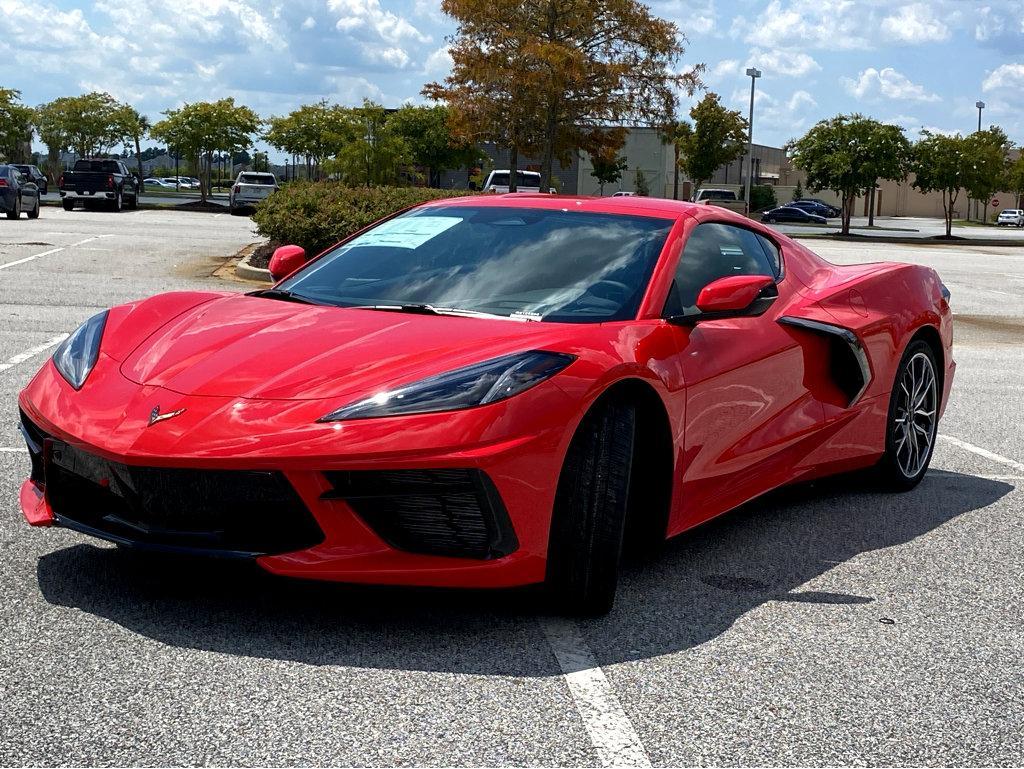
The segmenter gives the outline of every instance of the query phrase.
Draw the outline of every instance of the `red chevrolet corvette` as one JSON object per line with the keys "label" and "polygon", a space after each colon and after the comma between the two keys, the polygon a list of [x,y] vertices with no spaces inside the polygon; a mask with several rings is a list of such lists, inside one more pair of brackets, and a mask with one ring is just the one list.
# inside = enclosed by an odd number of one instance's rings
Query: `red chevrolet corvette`
{"label": "red chevrolet corvette", "polygon": [[894,491],[913,487],[926,472],[954,372],[948,291],[931,268],[891,263],[836,267],[783,235],[721,208],[645,198],[592,199],[518,194],[430,202],[384,220],[309,260],[297,246],[279,248],[270,267],[279,283],[253,293],[175,292],[116,307],[91,318],[68,338],[20,395],[21,423],[33,464],[19,498],[29,524],[63,526],[125,546],[253,559],[274,574],[354,582],[444,586],[500,587],[544,582],[567,611],[601,612],[612,605],[622,544],[649,547],[784,484],[871,466]]}

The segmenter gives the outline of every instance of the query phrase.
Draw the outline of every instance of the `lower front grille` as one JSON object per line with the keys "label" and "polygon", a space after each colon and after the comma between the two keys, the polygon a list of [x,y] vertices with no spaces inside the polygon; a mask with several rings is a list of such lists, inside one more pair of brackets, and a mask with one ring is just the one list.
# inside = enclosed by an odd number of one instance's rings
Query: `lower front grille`
{"label": "lower front grille", "polygon": [[329,471],[324,474],[334,489],[322,495],[324,499],[341,499],[348,503],[385,542],[398,549],[416,553],[480,559],[491,559],[508,555],[519,546],[502,501],[491,479],[479,469],[438,469],[433,470],[358,471]]}
{"label": "lower front grille", "polygon": [[26,438],[42,439],[40,443],[29,443],[34,465],[41,465],[46,496],[58,523],[126,544],[239,556],[281,553],[308,548],[323,541],[323,533],[289,481],[279,472],[140,467],[113,462],[44,435],[24,417]]}

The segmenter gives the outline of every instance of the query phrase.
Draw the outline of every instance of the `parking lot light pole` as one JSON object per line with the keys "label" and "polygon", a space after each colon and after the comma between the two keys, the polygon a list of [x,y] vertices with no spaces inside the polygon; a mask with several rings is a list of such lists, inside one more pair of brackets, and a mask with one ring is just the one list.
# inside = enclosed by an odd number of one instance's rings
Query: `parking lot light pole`
{"label": "parking lot light pole", "polygon": [[[979,133],[982,129],[982,111],[986,106],[983,101],[978,100],[975,105],[978,111],[978,123],[977,130]],[[978,209],[978,202],[975,200],[975,218],[981,219]],[[982,207],[982,211],[987,210]]]}
{"label": "parking lot light pole", "polygon": [[751,175],[753,163],[752,162],[752,142],[753,116],[756,79],[762,75],[762,72],[755,68],[751,67],[746,69],[746,75],[751,78],[751,84],[748,125],[748,139],[747,160],[746,164],[747,168],[745,198],[746,213],[750,214],[752,180]]}

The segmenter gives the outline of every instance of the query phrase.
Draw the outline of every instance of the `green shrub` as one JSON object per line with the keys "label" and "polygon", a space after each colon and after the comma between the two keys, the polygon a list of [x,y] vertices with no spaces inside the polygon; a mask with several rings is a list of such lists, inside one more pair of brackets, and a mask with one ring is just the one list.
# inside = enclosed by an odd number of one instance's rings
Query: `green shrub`
{"label": "green shrub", "polygon": [[334,182],[294,181],[283,187],[259,205],[253,217],[260,235],[275,243],[301,245],[309,255],[315,254],[381,218],[413,205],[430,200],[473,194],[466,191],[411,187],[347,187]]}
{"label": "green shrub", "polygon": [[777,200],[775,190],[772,185],[754,185],[751,190],[751,205],[750,207],[752,212],[773,208],[777,206]]}

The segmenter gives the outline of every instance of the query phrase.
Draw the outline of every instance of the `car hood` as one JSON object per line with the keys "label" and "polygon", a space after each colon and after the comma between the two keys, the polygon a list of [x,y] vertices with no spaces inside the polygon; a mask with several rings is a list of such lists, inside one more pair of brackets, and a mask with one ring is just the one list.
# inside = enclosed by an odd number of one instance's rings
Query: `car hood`
{"label": "car hood", "polygon": [[312,306],[247,296],[231,296],[208,301],[178,314],[143,340],[122,360],[121,374],[139,385],[158,386],[186,395],[293,400],[308,400],[363,395],[390,385],[407,382],[508,353],[531,349],[559,349],[559,342],[573,332],[572,325],[444,316],[415,315],[393,312]]}

